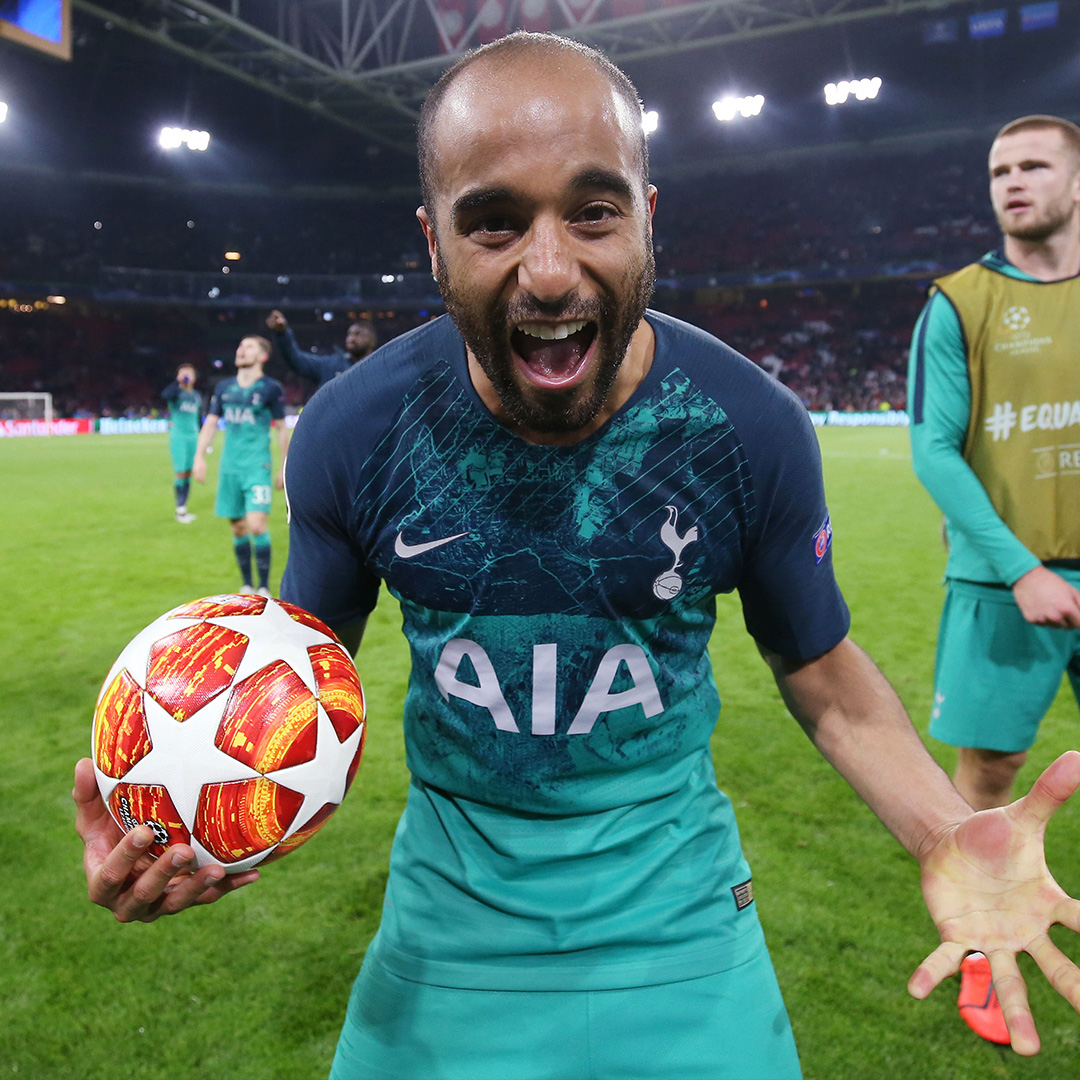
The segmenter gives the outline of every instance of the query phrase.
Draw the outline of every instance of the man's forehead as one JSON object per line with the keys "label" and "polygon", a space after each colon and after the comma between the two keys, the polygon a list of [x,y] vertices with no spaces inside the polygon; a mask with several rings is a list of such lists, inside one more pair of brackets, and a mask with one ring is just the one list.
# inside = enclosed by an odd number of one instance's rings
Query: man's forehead
{"label": "man's forehead", "polygon": [[1024,128],[1009,132],[995,140],[990,150],[989,159],[992,165],[995,161],[1022,159],[1026,157],[1067,153],[1070,148],[1062,130],[1052,126]]}
{"label": "man's forehead", "polygon": [[[555,57],[529,56],[511,70],[481,62],[461,73],[440,104],[432,131],[434,151],[441,165],[466,156],[477,146],[493,139],[524,140],[534,133],[581,135],[587,130],[632,155],[640,117],[631,114],[628,104],[605,75],[586,59],[573,54]],[[609,134],[600,134],[607,127]]]}

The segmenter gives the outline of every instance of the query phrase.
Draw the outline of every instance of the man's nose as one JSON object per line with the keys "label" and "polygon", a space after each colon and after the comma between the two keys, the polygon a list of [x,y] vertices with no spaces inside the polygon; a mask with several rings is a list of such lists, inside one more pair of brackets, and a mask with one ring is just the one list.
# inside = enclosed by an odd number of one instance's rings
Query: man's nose
{"label": "man's nose", "polygon": [[567,236],[561,222],[539,221],[532,226],[519,264],[518,279],[520,286],[541,302],[550,303],[559,301],[577,288],[581,279],[581,270],[572,239]]}

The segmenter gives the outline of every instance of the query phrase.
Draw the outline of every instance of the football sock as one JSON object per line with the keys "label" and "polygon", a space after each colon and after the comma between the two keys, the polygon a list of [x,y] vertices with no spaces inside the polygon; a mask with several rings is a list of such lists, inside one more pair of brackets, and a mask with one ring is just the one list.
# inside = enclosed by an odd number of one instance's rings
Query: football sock
{"label": "football sock", "polygon": [[260,588],[268,587],[271,558],[271,540],[268,531],[260,534],[254,534],[253,539],[256,564]]}
{"label": "football sock", "polygon": [[177,508],[185,507],[190,489],[190,480],[186,479],[176,479],[174,482],[174,492]]}
{"label": "football sock", "polygon": [[234,552],[244,585],[252,586],[252,571],[251,548],[249,539],[247,535],[240,537],[234,537]]}

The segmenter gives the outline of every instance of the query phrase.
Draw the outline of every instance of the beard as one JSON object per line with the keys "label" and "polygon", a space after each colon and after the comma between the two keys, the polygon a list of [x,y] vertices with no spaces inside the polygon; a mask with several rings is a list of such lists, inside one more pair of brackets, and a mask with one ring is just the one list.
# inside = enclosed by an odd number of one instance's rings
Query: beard
{"label": "beard", "polygon": [[[633,336],[644,315],[655,284],[655,263],[650,236],[646,235],[642,256],[630,269],[624,287],[615,292],[605,292],[592,301],[573,294],[554,304],[544,304],[528,296],[485,304],[483,298],[470,296],[468,290],[455,285],[439,250],[436,259],[437,279],[448,313],[494,389],[506,414],[515,425],[540,434],[570,433],[586,427],[601,412],[611,392]],[[544,320],[589,322],[595,326],[593,376],[584,384],[561,389],[522,389],[510,337],[517,323]]]}
{"label": "beard", "polygon": [[1049,206],[1033,220],[1022,224],[1009,220],[1007,214],[994,212],[1002,233],[1017,240],[1040,243],[1045,241],[1065,228],[1075,211],[1075,205],[1070,198]]}

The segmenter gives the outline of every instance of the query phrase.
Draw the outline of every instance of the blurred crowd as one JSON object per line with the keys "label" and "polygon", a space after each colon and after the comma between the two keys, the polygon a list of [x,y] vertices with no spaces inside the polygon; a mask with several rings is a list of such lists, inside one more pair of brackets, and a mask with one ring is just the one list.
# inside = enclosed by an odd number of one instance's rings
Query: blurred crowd
{"label": "blurred crowd", "polygon": [[[160,396],[181,363],[191,363],[199,374],[198,388],[207,399],[218,379],[234,373],[235,347],[247,335],[268,335],[263,320],[268,312],[209,313],[202,309],[142,305],[106,308],[75,303],[27,314],[0,308],[0,392],[50,391],[56,417],[137,417],[166,415],[166,407]],[[343,342],[348,319],[342,316],[331,323],[297,321],[296,333],[302,347],[328,349]],[[287,410],[297,411],[314,390],[313,384],[291,373],[275,350],[266,372],[284,384]],[[417,324],[415,317],[397,315],[375,320],[379,341],[386,341]]]}
{"label": "blurred crowd", "polygon": [[[750,176],[734,173],[663,179],[654,228],[659,283],[655,306],[701,325],[748,356],[795,391],[810,409],[856,410],[905,407],[906,357],[912,329],[931,277],[975,259],[998,243],[987,203],[981,150],[961,147],[890,156],[831,156]],[[373,208],[342,199],[281,199],[89,186],[62,198],[45,183],[25,183],[0,214],[0,284],[15,289],[40,279],[91,282],[108,267],[220,272],[225,250],[241,252],[234,271],[282,274],[426,272],[427,254],[407,197]],[[250,309],[217,313],[181,305],[69,305],[28,315],[0,308],[0,390],[50,390],[58,415],[149,415],[161,406],[158,394],[181,361],[193,362],[204,374],[204,386],[232,368],[232,349],[243,334],[262,332],[263,313]],[[340,346],[349,313],[339,312],[327,323],[313,311],[291,313],[303,348]],[[429,316],[368,312],[382,317],[378,330],[381,343]],[[286,384],[290,405],[300,406],[312,387],[291,377],[278,357],[269,370]]]}
{"label": "blurred crowd", "polygon": [[[907,351],[913,325],[924,297],[922,284],[904,280],[818,288],[776,288],[757,292],[727,291],[716,295],[658,292],[653,306],[699,325],[720,337],[790,387],[810,410],[870,410],[905,407]],[[247,334],[265,334],[261,313],[251,311],[223,313],[163,306],[131,305],[109,309],[73,304],[25,314],[0,308],[0,391],[51,391],[57,416],[154,416],[164,408],[160,393],[180,363],[192,363],[200,374],[200,389],[208,393],[218,378],[232,373],[235,345]],[[293,324],[301,347],[327,350],[342,343],[348,318],[302,321],[298,316]],[[299,409],[315,387],[291,373],[275,350],[267,371],[285,385],[287,407]],[[379,342],[384,343],[430,316],[399,314],[374,319]]]}
{"label": "blurred crowd", "polygon": [[[661,190],[654,232],[659,276],[799,270],[810,274],[837,269],[872,268],[913,261],[933,261],[958,266],[979,256],[995,239],[986,196],[984,149],[960,147],[909,154],[865,157],[833,155],[756,173],[703,174],[656,180]],[[5,177],[7,212],[0,212],[0,282],[58,276],[89,282],[103,266],[205,272],[220,270],[225,251],[240,252],[236,272],[308,274],[398,273],[427,268],[426,249],[413,213],[418,197],[402,195],[375,206],[340,197],[283,198],[229,191],[166,190],[86,184],[52,190],[59,181]]]}

